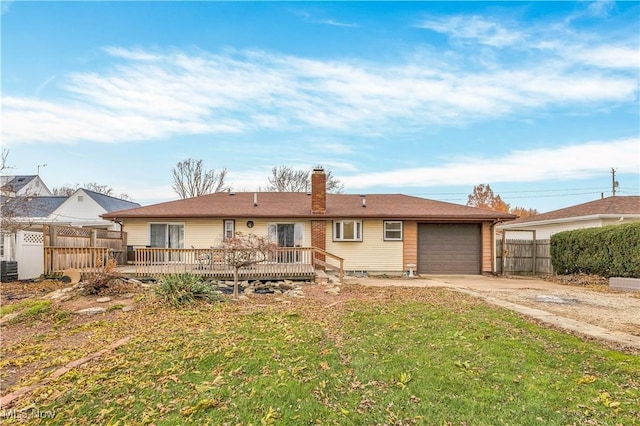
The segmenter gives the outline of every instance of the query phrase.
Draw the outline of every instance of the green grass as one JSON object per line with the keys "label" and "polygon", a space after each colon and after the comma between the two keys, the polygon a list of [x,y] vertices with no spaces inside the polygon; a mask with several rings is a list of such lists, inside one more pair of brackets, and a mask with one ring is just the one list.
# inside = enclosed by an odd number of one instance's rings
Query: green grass
{"label": "green grass", "polygon": [[42,316],[51,312],[52,308],[50,300],[34,299],[27,300],[12,304],[7,305],[0,307],[0,317],[11,314],[17,313],[18,315],[11,319],[9,322],[13,324],[27,320],[38,318],[41,318]]}
{"label": "green grass", "polygon": [[[50,410],[56,413],[54,424],[223,424],[316,424],[339,425],[398,424],[547,425],[590,424],[640,425],[640,358],[535,325],[506,310],[492,308],[473,299],[441,289],[389,290],[350,290],[362,293],[360,298],[330,308],[308,300],[262,306],[242,304],[200,305],[178,310],[152,304],[127,317],[127,326],[137,325],[136,338],[118,350],[69,373],[32,395],[24,404],[35,404],[41,412]],[[125,326],[116,322],[109,329]]]}

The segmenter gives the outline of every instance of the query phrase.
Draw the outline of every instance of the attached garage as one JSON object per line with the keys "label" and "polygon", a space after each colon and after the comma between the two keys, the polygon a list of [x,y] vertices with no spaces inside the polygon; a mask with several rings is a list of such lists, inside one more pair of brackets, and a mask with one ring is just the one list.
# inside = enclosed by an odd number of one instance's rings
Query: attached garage
{"label": "attached garage", "polygon": [[482,239],[481,224],[471,224],[467,223],[461,224],[418,224],[418,273],[423,274],[480,274],[482,261]]}

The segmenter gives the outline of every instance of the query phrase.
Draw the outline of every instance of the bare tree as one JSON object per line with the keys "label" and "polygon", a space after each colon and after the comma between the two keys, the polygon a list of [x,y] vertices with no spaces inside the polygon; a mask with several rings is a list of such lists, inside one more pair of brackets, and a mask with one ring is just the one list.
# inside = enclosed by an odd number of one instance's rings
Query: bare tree
{"label": "bare tree", "polygon": [[[272,173],[268,180],[267,191],[284,192],[305,192],[310,190],[310,172],[303,170],[296,170],[288,166],[272,167]],[[338,179],[333,176],[331,171],[327,171],[326,176],[326,191],[330,193],[342,193],[344,186]]]}
{"label": "bare tree", "polygon": [[[31,213],[36,207],[35,195],[29,193],[16,197],[15,192],[10,183],[6,183],[3,192],[10,195],[0,195],[0,227],[3,233],[14,233],[20,230],[28,229],[34,222],[30,219]],[[3,175],[13,168],[8,162],[9,150],[3,147],[0,156],[0,174]]]}
{"label": "bare tree", "polygon": [[227,168],[220,170],[217,174],[214,169],[206,170],[203,164],[203,160],[197,160],[190,158],[180,162],[173,168],[172,172],[174,183],[172,187],[177,194],[182,198],[189,198],[207,194],[229,190],[230,188],[225,185],[225,180],[227,173]]}
{"label": "bare tree", "polygon": [[6,171],[12,169],[12,167],[8,165],[8,160],[9,150],[6,148],[2,148],[2,150],[0,156],[0,162],[1,160],[0,169],[0,173],[4,174]]}
{"label": "bare tree", "polygon": [[77,183],[73,185],[68,184],[58,187],[53,188],[52,193],[56,196],[63,196],[67,197],[72,195],[74,192],[80,188],[82,188],[105,195],[112,197],[118,198],[124,200],[131,200],[131,197],[127,194],[123,193],[117,196],[114,191],[110,186],[106,185],[102,185],[95,182],[91,182],[81,186],[81,185]]}
{"label": "bare tree", "polygon": [[234,272],[234,286],[233,297],[237,299],[239,292],[239,272],[241,268],[245,267],[268,260],[270,256],[277,248],[276,244],[269,242],[264,237],[253,234],[244,234],[237,232],[234,237],[223,241],[221,245],[225,263],[233,268]]}

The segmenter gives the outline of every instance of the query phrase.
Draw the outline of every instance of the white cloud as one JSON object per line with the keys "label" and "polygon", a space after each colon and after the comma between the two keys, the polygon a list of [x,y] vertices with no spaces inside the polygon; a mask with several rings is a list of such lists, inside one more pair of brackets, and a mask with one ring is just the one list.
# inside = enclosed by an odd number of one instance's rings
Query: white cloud
{"label": "white cloud", "polygon": [[499,23],[480,16],[470,15],[456,15],[447,17],[427,19],[417,26],[418,27],[449,35],[454,38],[468,41],[490,46],[501,47],[512,45],[522,41],[522,34],[518,31],[510,29]]}
{"label": "white cloud", "polygon": [[615,6],[615,1],[611,0],[597,0],[589,3],[587,10],[591,16],[600,17],[604,17],[608,16]]}
{"label": "white cloud", "polygon": [[484,55],[469,67],[468,60],[475,55],[439,55],[437,61],[418,55],[400,63],[389,64],[358,60],[318,60],[264,51],[240,51],[229,49],[221,53],[150,50],[110,46],[103,49],[112,63],[107,69],[56,76],[47,87],[55,84],[62,96],[55,99],[12,96],[2,98],[2,140],[8,144],[31,142],[60,143],[91,141],[108,143],[163,139],[177,135],[232,133],[268,130],[288,131],[304,129],[321,129],[350,134],[377,135],[405,129],[440,125],[453,126],[514,115],[534,115],[558,107],[576,109],[635,101],[637,96],[638,43],[626,41],[586,43],[580,34],[565,40],[543,34],[541,29],[516,29],[476,16],[456,16],[424,22],[422,26],[489,46],[515,49],[532,58],[520,62]]}
{"label": "white cloud", "polygon": [[464,185],[474,185],[479,183],[514,182],[529,182],[580,179],[603,174],[608,168],[615,167],[619,173],[638,173],[640,169],[640,137],[610,141],[597,141],[562,147],[514,151],[502,157],[484,158],[480,155],[457,159],[437,167],[405,169],[384,172],[368,173],[340,178],[346,187],[353,190],[375,187],[430,187]]}
{"label": "white cloud", "polygon": [[348,23],[342,22],[332,19],[325,19],[323,20],[314,20],[313,23],[321,24],[340,27],[347,27],[351,28],[358,27],[358,24],[354,23]]}

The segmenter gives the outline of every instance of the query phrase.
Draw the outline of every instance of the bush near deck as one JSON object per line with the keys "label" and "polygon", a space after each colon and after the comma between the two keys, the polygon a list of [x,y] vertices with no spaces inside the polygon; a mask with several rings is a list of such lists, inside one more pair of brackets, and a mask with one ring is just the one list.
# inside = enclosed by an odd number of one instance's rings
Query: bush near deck
{"label": "bush near deck", "polygon": [[597,228],[566,231],[552,235],[551,240],[551,260],[555,272],[562,275],[580,273],[599,275],[605,277],[623,277],[640,278],[640,223],[623,224]]}

